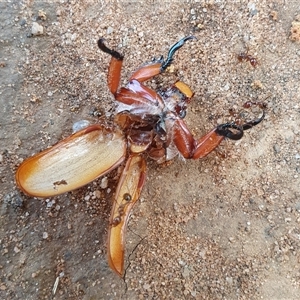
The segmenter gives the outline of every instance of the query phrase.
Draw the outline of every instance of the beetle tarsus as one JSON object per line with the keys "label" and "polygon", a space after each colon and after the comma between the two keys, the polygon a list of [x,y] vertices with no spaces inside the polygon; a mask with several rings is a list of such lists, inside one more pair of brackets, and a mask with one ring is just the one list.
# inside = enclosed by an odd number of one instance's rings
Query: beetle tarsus
{"label": "beetle tarsus", "polygon": [[250,121],[244,124],[243,125],[243,130],[247,130],[250,129],[258,124],[264,119],[265,115],[265,110],[263,110],[263,113],[261,117],[257,119]]}
{"label": "beetle tarsus", "polygon": [[110,49],[104,44],[105,40],[104,38],[100,38],[98,41],[98,45],[99,49],[115,58],[115,59],[120,60],[122,61],[124,57],[123,55],[122,55],[118,52],[114,50]]}
{"label": "beetle tarsus", "polygon": [[188,36],[186,37],[185,37],[180,40],[171,47],[168,53],[167,59],[162,63],[161,70],[162,71],[166,70],[167,67],[172,63],[175,52],[183,46],[185,42],[192,39],[196,39],[196,37],[194,36]]}
{"label": "beetle tarsus", "polygon": [[[240,126],[234,123],[226,123],[218,126],[217,125],[216,133],[221,136],[234,140],[238,140],[242,138],[243,136],[243,126]],[[232,132],[230,129],[234,129],[238,131],[237,133]]]}
{"label": "beetle tarsus", "polygon": [[[238,125],[234,123],[227,123],[217,126],[216,133],[227,138],[234,140],[238,140],[242,138],[243,136],[243,131],[250,129],[255,126],[257,125],[264,119],[265,115],[265,111],[263,108],[263,112],[262,116],[254,120],[252,120],[242,125]],[[233,133],[230,129],[234,129],[238,131],[237,133]],[[265,104],[260,104],[259,103],[260,107],[265,108]]]}

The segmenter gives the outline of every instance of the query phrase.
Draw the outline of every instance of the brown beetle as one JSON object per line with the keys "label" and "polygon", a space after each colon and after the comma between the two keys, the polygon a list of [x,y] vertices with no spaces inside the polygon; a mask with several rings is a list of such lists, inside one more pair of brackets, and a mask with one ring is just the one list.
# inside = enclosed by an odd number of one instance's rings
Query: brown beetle
{"label": "brown beetle", "polygon": [[178,81],[171,87],[159,92],[155,91],[144,85],[145,81],[165,71],[172,61],[175,52],[194,36],[188,36],[175,43],[169,50],[166,60],[162,58],[154,61],[140,68],[132,74],[126,87],[119,87],[123,56],[116,51],[109,49],[104,43],[103,39],[98,40],[98,46],[102,51],[111,55],[111,59],[108,74],[108,86],[118,104],[115,117],[115,125],[110,127],[102,124],[91,125],[77,132],[50,148],[24,161],[19,167],[16,173],[16,181],[20,189],[30,196],[43,197],[53,196],[76,189],[111,171],[125,161],[126,163],[118,184],[111,213],[108,237],[108,259],[111,268],[121,276],[124,272],[124,255],[126,226],[132,208],[140,196],[146,177],[146,157],[150,157],[160,163],[171,160],[178,155],[187,159],[201,159],[215,149],[221,142],[225,138],[236,140],[242,138],[244,130],[251,128],[263,120],[264,114],[259,118],[244,124],[228,123],[217,126],[201,138],[195,139],[183,120],[186,114],[187,105],[193,96],[193,92],[185,83]]}

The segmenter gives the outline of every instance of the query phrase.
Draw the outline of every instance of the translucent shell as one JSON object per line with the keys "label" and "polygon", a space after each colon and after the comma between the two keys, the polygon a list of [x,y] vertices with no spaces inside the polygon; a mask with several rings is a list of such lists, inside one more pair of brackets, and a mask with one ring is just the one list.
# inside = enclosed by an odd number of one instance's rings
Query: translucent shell
{"label": "translucent shell", "polygon": [[126,145],[124,137],[120,130],[113,131],[97,124],[88,127],[78,132],[63,140],[52,147],[25,160],[19,167],[16,173],[16,181],[20,189],[27,194],[31,196],[42,197],[48,197],[64,193],[78,188],[85,185],[115,168],[124,161],[126,152]]}

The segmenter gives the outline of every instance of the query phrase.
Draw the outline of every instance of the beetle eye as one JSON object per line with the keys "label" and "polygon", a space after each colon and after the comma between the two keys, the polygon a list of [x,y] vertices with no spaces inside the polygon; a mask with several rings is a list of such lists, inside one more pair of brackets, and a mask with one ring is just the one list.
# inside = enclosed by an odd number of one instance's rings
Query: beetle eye
{"label": "beetle eye", "polygon": [[186,115],[186,110],[181,110],[179,113],[179,117],[182,119],[184,119]]}

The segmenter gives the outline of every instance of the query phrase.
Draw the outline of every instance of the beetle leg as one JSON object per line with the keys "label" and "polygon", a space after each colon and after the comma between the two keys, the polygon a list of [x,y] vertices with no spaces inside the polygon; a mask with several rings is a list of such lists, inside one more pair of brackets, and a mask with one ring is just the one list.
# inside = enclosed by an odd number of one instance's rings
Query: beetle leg
{"label": "beetle leg", "polygon": [[161,73],[161,67],[162,63],[160,62],[152,63],[142,67],[135,71],[130,78],[130,80],[136,79],[137,80],[140,82],[143,82]]}
{"label": "beetle leg", "polygon": [[142,93],[137,93],[132,91],[127,88],[122,87],[119,92],[116,93],[115,98],[117,101],[130,106],[143,106],[148,107],[149,110],[153,105],[154,109],[158,107],[158,103],[161,103],[161,99],[160,98],[160,102],[158,100],[158,95],[157,97],[150,100],[144,96],[143,95]]}
{"label": "beetle leg", "polygon": [[228,123],[219,125],[208,133],[196,141],[182,119],[176,120],[174,130],[174,142],[178,150],[182,155],[183,157],[188,159],[191,158],[196,159],[203,158],[211,152],[221,143],[224,138],[228,138],[234,140],[238,140],[242,138],[244,130],[247,130],[260,123],[264,119],[265,115],[265,111],[263,109],[263,113],[260,118],[250,121],[242,125],[240,125],[233,123]]}
{"label": "beetle leg", "polygon": [[193,151],[194,147],[194,143],[195,141],[192,135],[184,121],[181,119],[176,121],[175,120],[174,129],[174,139],[173,137],[174,143],[178,150],[182,155],[183,157],[188,159],[191,158]]}
{"label": "beetle leg", "polygon": [[247,130],[250,129],[258,124],[264,119],[265,115],[265,110],[263,110],[263,115],[259,118],[248,122],[244,124],[243,124],[242,128],[243,126],[243,130]]}
{"label": "beetle leg", "polygon": [[174,134],[174,142],[178,150],[184,158],[191,159],[191,158],[196,159],[204,157],[216,148],[221,142],[224,138],[224,136],[219,134],[216,132],[217,128],[214,129],[202,137],[198,140],[195,140],[193,136],[187,127],[183,120],[177,120],[175,125]]}
{"label": "beetle leg", "polygon": [[125,233],[131,210],[139,197],[145,182],[146,162],[142,155],[132,154],[129,158],[124,169],[119,182],[115,196],[115,200],[113,206],[110,219],[110,225],[108,235],[108,259],[110,267],[119,275],[122,276],[124,271],[124,260],[125,238]]}
{"label": "beetle leg", "polygon": [[104,52],[110,55],[111,55],[111,59],[109,67],[107,81],[108,79],[108,85],[111,92],[114,96],[117,91],[119,85],[121,73],[123,59],[123,55],[122,55],[118,52],[114,50],[109,49],[104,43],[105,40],[101,37],[98,41],[98,47]]}
{"label": "beetle leg", "polygon": [[205,135],[198,140],[195,144],[196,144],[192,157],[193,159],[197,159],[205,157],[207,155],[215,149],[222,141],[225,137],[226,136],[221,135],[217,132],[217,128],[215,128]]}
{"label": "beetle leg", "polygon": [[168,53],[167,59],[162,63],[161,68],[161,72],[165,70],[172,62],[173,61],[173,57],[176,51],[182,47],[186,41],[193,39],[196,39],[196,37],[192,36],[189,36],[185,37],[180,40],[171,47]]}
{"label": "beetle leg", "polygon": [[151,102],[151,104],[153,104],[162,108],[164,107],[164,104],[161,98],[158,94],[157,92],[146,86],[137,80],[133,79],[127,84],[127,88],[132,91],[136,93],[137,93]]}
{"label": "beetle leg", "polygon": [[175,54],[177,50],[183,46],[185,42],[191,39],[195,39],[195,37],[193,36],[188,36],[183,38],[173,45],[170,49],[168,53],[167,58],[164,62],[163,57],[157,62],[157,61],[150,64],[142,67],[133,73],[130,79],[130,80],[135,79],[139,81],[139,82],[143,82],[161,73],[166,70],[167,67],[172,63],[174,54]]}

